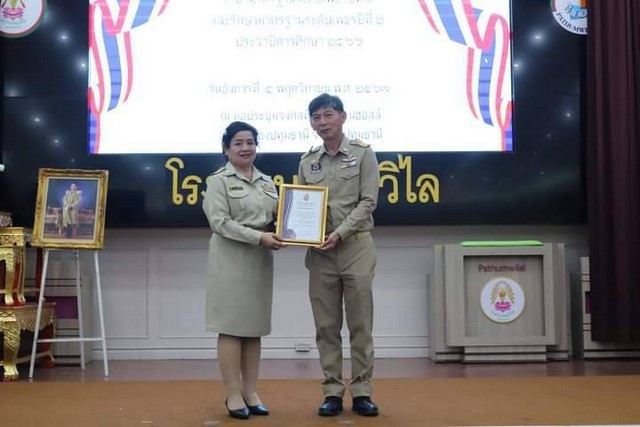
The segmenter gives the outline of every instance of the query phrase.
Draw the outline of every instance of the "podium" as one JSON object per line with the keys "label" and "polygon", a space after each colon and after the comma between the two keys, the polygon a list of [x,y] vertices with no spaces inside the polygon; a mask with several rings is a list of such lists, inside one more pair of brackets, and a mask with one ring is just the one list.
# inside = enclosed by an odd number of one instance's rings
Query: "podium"
{"label": "podium", "polygon": [[567,361],[569,353],[567,292],[565,286],[564,245],[527,241],[512,242],[473,242],[435,246],[434,280],[429,285],[429,357],[436,362],[451,361],[460,361],[464,363],[485,362],[544,362],[551,359]]}

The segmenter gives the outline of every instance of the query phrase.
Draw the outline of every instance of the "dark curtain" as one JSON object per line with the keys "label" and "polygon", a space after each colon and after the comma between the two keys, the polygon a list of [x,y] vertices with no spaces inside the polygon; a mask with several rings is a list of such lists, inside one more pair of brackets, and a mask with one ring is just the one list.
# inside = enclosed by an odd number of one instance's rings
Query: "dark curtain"
{"label": "dark curtain", "polygon": [[587,174],[590,262],[592,336],[595,341],[623,342],[640,342],[640,108],[640,0],[588,0],[587,68]]}

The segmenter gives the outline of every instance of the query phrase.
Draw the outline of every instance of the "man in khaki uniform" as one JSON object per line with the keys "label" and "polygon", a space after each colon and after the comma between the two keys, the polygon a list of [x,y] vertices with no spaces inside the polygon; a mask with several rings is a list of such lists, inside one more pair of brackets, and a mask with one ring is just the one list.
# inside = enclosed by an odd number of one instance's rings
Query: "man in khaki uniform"
{"label": "man in khaki uniform", "polygon": [[370,233],[374,225],[372,214],[377,204],[379,181],[379,169],[375,154],[368,144],[346,138],[342,129],[346,116],[342,101],[336,96],[322,94],[310,102],[309,109],[311,125],[324,143],[303,155],[299,166],[298,177],[301,184],[328,186],[327,235],[323,244],[317,248],[309,248],[304,262],[309,272],[309,291],[316,329],[316,341],[324,374],[323,386],[324,400],[317,411],[320,416],[338,415],[343,409],[342,399],[345,391],[345,385],[342,374],[342,350],[343,298],[351,347],[352,372],[349,387],[353,400],[352,410],[363,416],[378,416],[378,408],[371,399],[374,356],[372,335],[373,313],[372,283],[376,261],[375,247]]}
{"label": "man in khaki uniform", "polygon": [[66,191],[63,198],[62,221],[62,226],[65,233],[66,237],[76,237],[78,226],[78,210],[82,197],[82,192],[77,189],[77,185],[75,182],[71,184],[70,189]]}

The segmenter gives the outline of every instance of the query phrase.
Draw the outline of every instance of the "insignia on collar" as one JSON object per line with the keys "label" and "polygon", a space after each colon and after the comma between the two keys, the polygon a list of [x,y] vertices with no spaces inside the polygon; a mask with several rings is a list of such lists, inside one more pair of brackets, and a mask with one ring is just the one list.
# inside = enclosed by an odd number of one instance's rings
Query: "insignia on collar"
{"label": "insignia on collar", "polygon": [[319,146],[315,146],[317,147],[311,147],[307,152],[302,155],[301,159],[303,159],[309,155],[311,154],[319,151],[321,147]]}
{"label": "insignia on collar", "polygon": [[364,142],[358,139],[356,139],[351,141],[350,140],[350,144],[355,145],[366,148],[370,146],[370,144]]}

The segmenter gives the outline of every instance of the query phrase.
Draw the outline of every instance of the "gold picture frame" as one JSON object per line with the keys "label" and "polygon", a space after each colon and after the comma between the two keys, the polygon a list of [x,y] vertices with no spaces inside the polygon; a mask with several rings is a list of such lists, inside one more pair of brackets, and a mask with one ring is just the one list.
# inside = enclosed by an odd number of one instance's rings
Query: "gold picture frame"
{"label": "gold picture frame", "polygon": [[38,184],[33,232],[33,246],[46,248],[89,249],[102,249],[104,245],[104,232],[108,178],[108,171],[102,170],[60,169],[40,168],[38,175]]}
{"label": "gold picture frame", "polygon": [[276,223],[276,234],[280,236],[284,242],[291,245],[312,246],[318,246],[323,243],[325,234],[328,193],[328,187],[322,186],[299,185],[291,184],[281,184]]}

